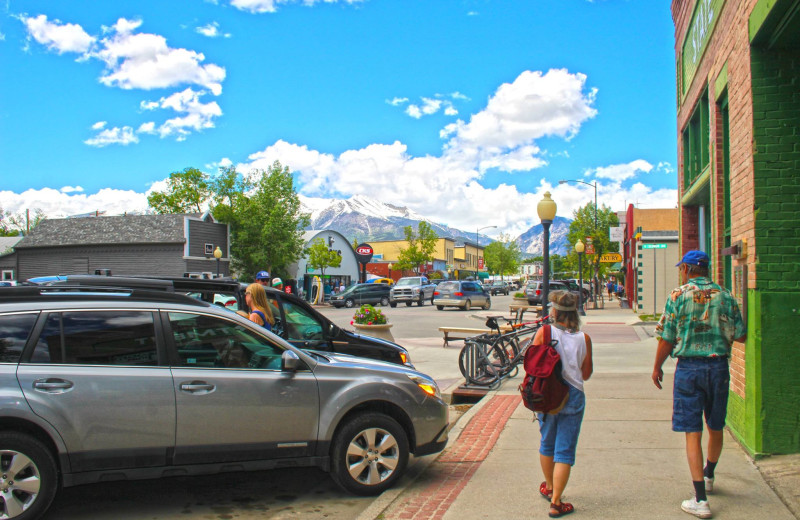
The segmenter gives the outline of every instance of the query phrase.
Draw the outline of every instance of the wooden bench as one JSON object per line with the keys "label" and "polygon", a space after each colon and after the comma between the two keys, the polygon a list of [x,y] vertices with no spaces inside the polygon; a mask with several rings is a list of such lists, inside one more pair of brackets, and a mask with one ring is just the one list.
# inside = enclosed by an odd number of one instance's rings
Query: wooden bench
{"label": "wooden bench", "polygon": [[541,305],[517,304],[510,304],[509,307],[509,312],[515,315],[514,319],[514,323],[522,323],[524,314],[527,311],[533,311],[540,314],[542,308]]}
{"label": "wooden bench", "polygon": [[[444,326],[439,328],[439,331],[444,333],[443,349],[447,347],[449,341],[458,340],[463,340],[478,335],[492,332],[491,329],[485,328],[480,329],[478,328],[454,327],[448,327]],[[457,336],[453,336],[454,333],[459,335]]]}

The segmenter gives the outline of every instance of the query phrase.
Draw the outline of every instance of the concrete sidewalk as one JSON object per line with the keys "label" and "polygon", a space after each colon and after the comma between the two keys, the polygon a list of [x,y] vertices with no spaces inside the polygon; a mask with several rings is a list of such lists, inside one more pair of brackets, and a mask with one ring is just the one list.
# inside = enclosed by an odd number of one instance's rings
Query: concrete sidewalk
{"label": "concrete sidewalk", "polygon": [[[594,343],[595,374],[586,384],[587,405],[576,460],[564,498],[575,505],[575,518],[692,518],[680,510],[681,501],[692,496],[693,491],[686,461],[683,435],[671,431],[671,393],[674,362],[666,362],[664,391],[654,387],[650,378],[656,342],[649,334],[640,333],[638,341],[623,343]],[[359,519],[428,519],[463,520],[493,518],[547,518],[549,507],[537,491],[542,478],[538,457],[539,433],[533,414],[521,405],[517,388],[523,376],[505,380],[498,390],[491,392],[458,421],[447,449],[424,466],[416,480],[407,479],[404,486],[379,498]],[[716,472],[715,493],[709,497],[714,518],[790,520],[796,517],[770,488],[760,471],[727,432],[725,447]],[[583,328],[600,331],[604,327],[618,326],[621,335],[639,319],[634,313],[607,303],[604,309],[587,311]],[[781,481],[792,490],[779,466],[772,468],[779,489]],[[415,355],[418,362],[425,360],[424,350]],[[444,351],[435,363],[444,363]]]}

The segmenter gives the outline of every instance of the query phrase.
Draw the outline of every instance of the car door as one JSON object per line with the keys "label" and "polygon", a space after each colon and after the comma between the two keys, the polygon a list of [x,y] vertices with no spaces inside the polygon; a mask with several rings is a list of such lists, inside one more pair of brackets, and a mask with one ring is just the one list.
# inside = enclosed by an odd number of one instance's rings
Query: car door
{"label": "car door", "polygon": [[174,458],[175,464],[213,463],[309,456],[315,451],[318,431],[319,399],[316,379],[310,369],[287,373],[281,371],[281,356],[284,349],[265,332],[261,333],[232,319],[202,313],[169,311],[162,314],[171,350],[171,360],[177,415]]}
{"label": "car door", "polygon": [[112,310],[68,310],[43,314],[34,334],[36,341],[31,352],[24,357],[17,371],[18,380],[27,401],[33,411],[57,429],[67,447],[71,472],[167,465],[167,455],[174,448],[176,415],[172,376],[168,366],[159,366],[158,338],[155,309],[136,311]]}
{"label": "car door", "polygon": [[[280,322],[277,332],[282,338],[298,348],[327,351],[331,351],[332,347],[327,336],[329,325],[302,304],[295,301],[290,297],[281,297],[272,300],[276,306],[275,316]],[[268,293],[268,297],[274,296]]]}

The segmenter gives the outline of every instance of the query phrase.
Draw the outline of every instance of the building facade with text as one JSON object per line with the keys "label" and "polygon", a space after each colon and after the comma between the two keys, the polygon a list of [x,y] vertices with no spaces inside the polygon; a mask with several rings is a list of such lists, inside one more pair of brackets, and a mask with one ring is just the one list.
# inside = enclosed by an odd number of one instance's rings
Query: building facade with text
{"label": "building facade with text", "polygon": [[697,248],[706,251],[712,260],[711,275],[716,282],[730,290],[739,301],[748,329],[746,344],[734,344],[731,360],[731,389],[728,408],[728,427],[751,454],[800,452],[800,351],[795,340],[800,314],[800,156],[800,0],[673,0],[671,7],[675,30],[681,252]]}

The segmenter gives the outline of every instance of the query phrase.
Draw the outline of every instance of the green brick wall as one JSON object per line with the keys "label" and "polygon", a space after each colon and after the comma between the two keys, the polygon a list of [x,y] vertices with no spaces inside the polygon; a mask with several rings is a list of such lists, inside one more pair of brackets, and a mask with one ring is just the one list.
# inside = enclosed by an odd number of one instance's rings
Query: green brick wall
{"label": "green brick wall", "polygon": [[800,171],[800,52],[765,50],[753,47],[751,51],[754,127],[754,142],[755,252],[756,287],[748,293],[748,338],[745,351],[746,393],[745,400],[733,393],[730,401],[728,422],[732,430],[752,453],[800,453],[800,345],[796,340],[800,324]]}

